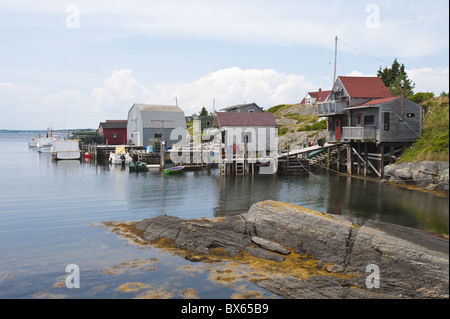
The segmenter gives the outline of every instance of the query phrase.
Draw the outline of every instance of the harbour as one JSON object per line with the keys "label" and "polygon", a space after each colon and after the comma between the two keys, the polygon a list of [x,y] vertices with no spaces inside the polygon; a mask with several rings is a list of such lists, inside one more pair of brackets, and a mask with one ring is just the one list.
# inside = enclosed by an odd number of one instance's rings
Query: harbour
{"label": "harbour", "polygon": [[[199,298],[230,298],[234,295],[251,292],[260,298],[278,298],[279,297],[254,285],[247,279],[232,282],[212,280],[222,269],[189,261],[156,248],[144,249],[130,245],[105,228],[105,223],[113,221],[136,221],[161,215],[168,215],[183,218],[206,218],[226,216],[244,213],[257,201],[274,200],[293,204],[328,213],[355,217],[362,222],[369,219],[383,221],[448,235],[448,199],[391,185],[344,177],[317,173],[305,175],[270,175],[222,176],[219,169],[186,171],[181,174],[165,175],[159,170],[133,174],[119,166],[95,160],[65,161],[53,162],[49,153],[40,153],[26,146],[32,133],[0,133],[2,180],[0,191],[1,215],[0,232],[1,247],[0,252],[0,293],[3,298],[134,298],[145,292],[156,292],[159,298],[183,298],[189,291]],[[66,266],[74,263],[80,267],[80,289],[68,289],[65,284]]]}

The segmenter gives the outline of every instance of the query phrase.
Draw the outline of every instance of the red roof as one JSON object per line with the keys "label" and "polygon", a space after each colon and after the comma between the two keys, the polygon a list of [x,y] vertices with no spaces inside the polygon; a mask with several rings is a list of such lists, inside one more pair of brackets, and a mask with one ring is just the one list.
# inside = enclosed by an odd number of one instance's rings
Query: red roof
{"label": "red roof", "polygon": [[[316,102],[324,102],[325,100],[331,92],[331,90],[325,91],[319,90],[321,91],[312,92],[308,92],[308,93],[311,97],[316,99]],[[305,98],[303,98],[303,100],[299,103],[301,104],[305,104],[306,102]]]}
{"label": "red roof", "polygon": [[353,107],[368,106],[374,105],[390,102],[397,99],[401,97],[402,96],[397,96],[395,97],[391,97],[378,99],[374,99],[370,101],[360,105],[355,106]]}
{"label": "red roof", "polygon": [[253,126],[277,126],[276,120],[272,113],[258,112],[252,113],[230,112],[216,112],[215,126],[244,126],[248,127]]}
{"label": "red roof", "polygon": [[339,76],[340,80],[348,94],[352,98],[383,98],[392,97],[392,95],[379,77],[361,77],[343,76]]}

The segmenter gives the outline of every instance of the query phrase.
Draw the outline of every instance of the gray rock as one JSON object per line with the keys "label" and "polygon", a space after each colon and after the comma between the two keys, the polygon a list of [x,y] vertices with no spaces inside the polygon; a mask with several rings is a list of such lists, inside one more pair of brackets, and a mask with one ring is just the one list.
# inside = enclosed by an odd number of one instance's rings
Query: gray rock
{"label": "gray rock", "polygon": [[261,238],[254,236],[250,239],[257,244],[263,248],[280,254],[287,255],[291,252],[290,251],[281,245],[277,243]]}
{"label": "gray rock", "polygon": [[245,247],[245,251],[249,253],[251,255],[255,257],[262,258],[279,262],[281,262],[286,259],[284,257],[270,252],[262,248],[258,247]]}
{"label": "gray rock", "polygon": [[390,164],[384,168],[384,179],[396,183],[403,183],[416,185],[417,187],[426,188],[430,190],[436,190],[445,192],[449,191],[449,162],[422,161],[417,163],[408,163]]}
{"label": "gray rock", "polygon": [[[396,298],[400,295],[409,298],[448,298],[449,290],[449,244],[447,240],[433,236],[422,231],[397,225],[375,221],[368,221],[363,225],[358,225],[355,219],[313,211],[299,206],[271,201],[255,203],[246,214],[219,219],[185,220],[176,217],[162,216],[144,220],[136,225],[145,240],[152,241],[162,238],[171,239],[177,247],[191,251],[208,254],[215,248],[219,248],[233,257],[243,250],[256,257],[283,262],[284,257],[271,251],[282,253],[290,252],[284,247],[293,247],[296,253],[306,254],[316,259],[319,267],[324,266],[326,271],[333,273],[340,272],[353,276],[339,278],[328,276],[314,277],[307,280],[275,278],[263,280],[257,284],[287,298]],[[380,289],[369,289],[366,285],[368,265],[376,265],[380,271]],[[361,289],[349,289],[344,287],[357,287]]]}

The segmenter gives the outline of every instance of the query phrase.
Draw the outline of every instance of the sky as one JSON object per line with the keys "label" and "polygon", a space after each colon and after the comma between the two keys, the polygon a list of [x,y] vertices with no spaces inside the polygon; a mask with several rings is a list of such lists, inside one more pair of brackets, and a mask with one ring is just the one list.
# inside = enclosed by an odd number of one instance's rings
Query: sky
{"label": "sky", "polygon": [[[0,0],[0,128],[14,130],[96,128],[105,120],[127,119],[129,109],[135,103],[177,105],[188,115],[198,113],[203,106],[210,112],[233,105],[253,102],[266,109],[274,105],[299,103],[308,92],[331,89],[335,66],[337,75],[375,76],[380,67],[390,67],[395,58],[404,64],[409,77],[415,84],[414,92],[432,92],[438,95],[449,90],[449,4],[447,0],[396,1],[332,0],[313,1],[293,0],[126,0],[89,0]],[[334,64],[336,35],[338,37],[336,60]]]}

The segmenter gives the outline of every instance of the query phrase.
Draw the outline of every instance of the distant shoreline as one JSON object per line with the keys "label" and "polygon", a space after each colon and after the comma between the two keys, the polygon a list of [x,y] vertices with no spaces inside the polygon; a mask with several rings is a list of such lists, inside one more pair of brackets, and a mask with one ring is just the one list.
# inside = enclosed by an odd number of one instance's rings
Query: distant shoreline
{"label": "distant shoreline", "polygon": [[[0,133],[37,133],[48,132],[46,131],[48,130],[44,129],[38,130],[40,129],[32,130],[16,130],[4,129],[0,129]],[[62,132],[81,131],[87,131],[94,130],[89,128],[87,129],[52,129],[53,132]]]}

